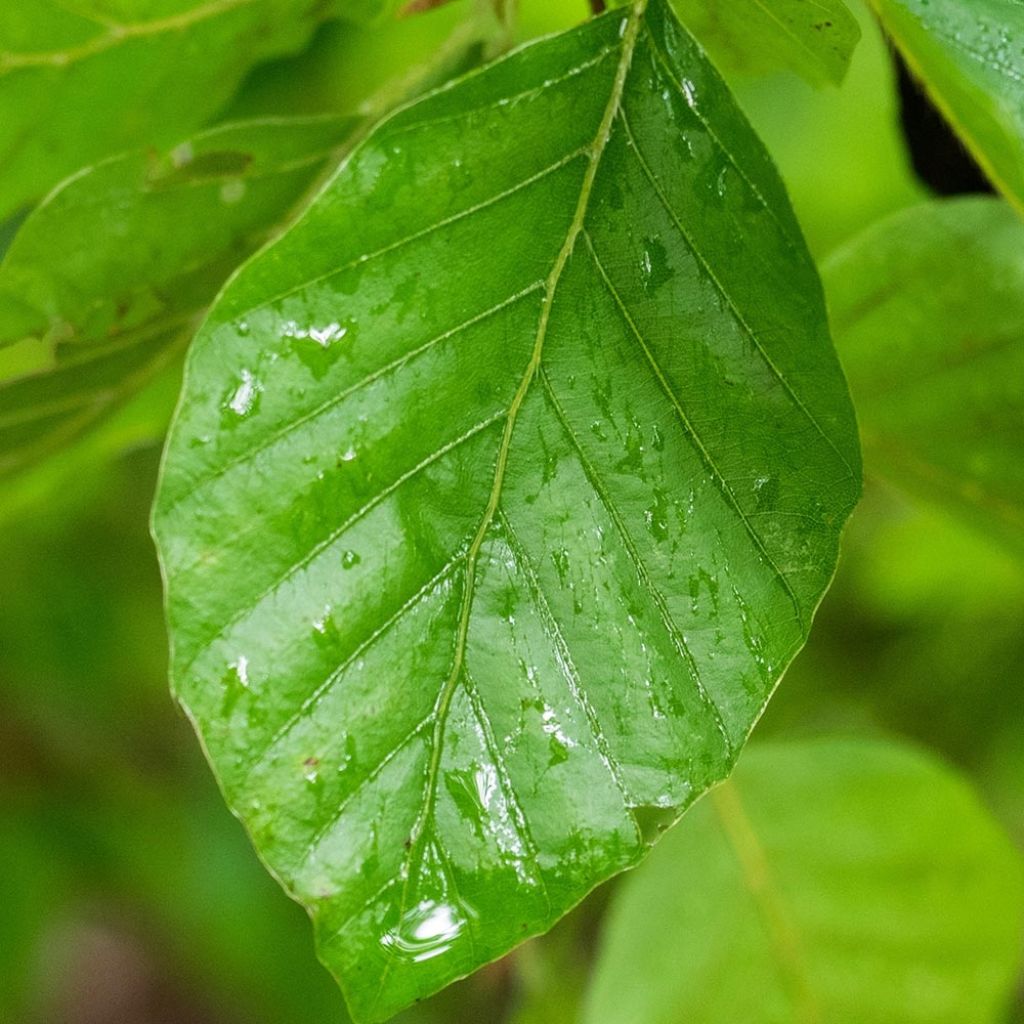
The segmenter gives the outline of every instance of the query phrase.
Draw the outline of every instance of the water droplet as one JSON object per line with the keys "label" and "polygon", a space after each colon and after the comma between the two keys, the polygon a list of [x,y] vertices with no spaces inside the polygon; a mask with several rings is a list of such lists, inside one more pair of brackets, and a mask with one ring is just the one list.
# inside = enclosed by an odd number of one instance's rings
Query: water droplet
{"label": "water droplet", "polygon": [[341,647],[341,635],[331,613],[331,606],[326,606],[320,618],[314,620],[312,634],[313,639],[318,648],[333,656]]}
{"label": "water droplet", "polygon": [[503,589],[501,596],[500,616],[504,619],[511,625],[515,625],[515,612],[518,602],[518,592],[515,587],[510,586]]}
{"label": "water droplet", "polygon": [[249,690],[249,665],[248,658],[243,655],[228,664],[227,669],[222,681],[224,688],[221,712],[225,715],[230,715],[234,710],[242,698]]}
{"label": "water droplet", "polygon": [[325,323],[301,326],[294,320],[286,320],[281,327],[281,336],[291,342],[291,349],[294,353],[313,374],[316,379],[321,379],[342,353],[345,347],[339,344],[349,333],[349,328],[334,320]]}
{"label": "water droplet", "polygon": [[665,491],[657,487],[654,492],[655,502],[645,510],[644,515],[645,522],[649,530],[656,540],[660,542],[668,538],[668,503]]}
{"label": "water droplet", "polygon": [[239,683],[244,687],[249,688],[249,682],[248,668],[249,662],[247,656],[242,655],[233,663],[229,667],[233,669]]}
{"label": "water droplet", "polygon": [[778,506],[779,498],[779,479],[773,475],[756,478],[754,485],[754,491],[757,503],[756,507],[759,512],[773,509]]}
{"label": "water droplet", "polygon": [[448,951],[468,924],[466,917],[453,903],[424,899],[404,914],[396,928],[386,934],[381,940],[382,944],[403,959],[416,963],[431,959]]}
{"label": "water droplet", "polygon": [[356,742],[354,737],[350,733],[346,738],[344,746],[344,755],[337,769],[339,774],[344,773],[354,761],[356,756]]}
{"label": "water droplet", "polygon": [[687,103],[690,108],[696,110],[697,108],[697,90],[693,81],[687,78],[683,78],[680,83],[680,88]]}
{"label": "water droplet", "polygon": [[336,341],[344,338],[348,330],[336,322],[332,322],[322,327],[309,327],[309,337],[322,347],[326,348]]}
{"label": "water droplet", "polygon": [[570,749],[576,746],[575,741],[564,732],[553,708],[545,704],[541,717],[543,731],[549,735],[549,757],[548,766],[552,767],[568,760]]}
{"label": "water droplet", "polygon": [[570,566],[568,549],[563,548],[551,552],[551,557],[562,584],[565,585]]}
{"label": "water droplet", "polygon": [[258,408],[262,385],[248,369],[242,369],[239,383],[228,391],[222,404],[222,424],[230,427],[255,412]]}
{"label": "water droplet", "polygon": [[669,253],[660,239],[644,239],[643,252],[640,258],[640,281],[646,293],[651,295],[673,278],[676,271],[669,265]]}
{"label": "water droplet", "polygon": [[549,740],[549,754],[548,767],[553,767],[566,761],[569,757],[569,752],[568,745],[561,740],[559,736],[552,734]]}
{"label": "water droplet", "polygon": [[477,769],[474,777],[478,796],[482,806],[489,809],[493,798],[498,791],[498,783],[497,770],[493,764],[486,764]]}

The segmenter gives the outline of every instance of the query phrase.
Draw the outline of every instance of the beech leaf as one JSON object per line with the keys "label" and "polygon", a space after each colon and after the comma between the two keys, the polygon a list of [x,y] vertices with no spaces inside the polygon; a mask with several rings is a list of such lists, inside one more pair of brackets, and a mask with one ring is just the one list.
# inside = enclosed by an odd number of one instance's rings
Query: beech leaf
{"label": "beech leaf", "polygon": [[244,267],[223,292],[189,353],[182,402],[168,443],[153,522],[166,580],[174,689],[196,725],[227,798],[273,872],[314,917],[320,956],[340,980],[355,1017],[378,1022],[547,928],[602,880],[640,860],[660,830],[729,769],[788,663],[802,644],[835,566],[839,533],[860,492],[859,452],[849,398],[831,346],[819,281],[773,166],[714,69],[662,0],[642,1],[530,46],[398,112],[360,144],[296,226]]}

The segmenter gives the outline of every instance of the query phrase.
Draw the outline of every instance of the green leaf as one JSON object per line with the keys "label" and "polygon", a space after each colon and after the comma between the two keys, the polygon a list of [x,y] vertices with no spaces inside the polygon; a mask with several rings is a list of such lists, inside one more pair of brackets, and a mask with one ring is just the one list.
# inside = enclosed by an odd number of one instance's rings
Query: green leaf
{"label": "green leaf", "polygon": [[[331,8],[319,0],[21,0],[0,5],[0,219],[38,197],[77,169],[117,152],[144,144],[166,147],[208,121],[229,98],[249,68],[268,57],[299,50]],[[343,2],[336,6],[341,12],[380,8],[379,0]]]}
{"label": "green leaf", "polygon": [[1016,0],[871,0],[883,23],[915,73],[922,79],[934,101],[958,130],[989,177],[1020,209],[1024,208],[1024,2]]}
{"label": "green leaf", "polygon": [[273,871],[314,916],[322,960],[340,977],[355,1016],[379,1021],[548,927],[601,880],[640,860],[652,839],[651,822],[672,819],[729,768],[788,662],[799,648],[834,569],[839,532],[859,493],[859,459],[851,407],[829,340],[819,282],[772,165],[715,72],[661,0],[639,3],[537,44],[407,108],[375,130],[291,231],[237,274],[191,348],[182,403],[169,442],[153,521],[167,583],[174,688],[199,729],[228,799]]}
{"label": "green leaf", "polygon": [[842,0],[673,0],[678,15],[723,71],[760,75],[784,69],[793,71],[814,85],[841,84],[861,34],[858,23]]}
{"label": "green leaf", "polygon": [[1024,225],[1007,204],[993,198],[970,198],[920,205],[881,221],[834,254],[823,269],[837,343],[855,395],[869,470],[962,514],[1024,552],[1024,387],[1024,337]]}
{"label": "green leaf", "polygon": [[260,116],[337,111],[376,111],[376,120],[396,107],[475,68],[507,42],[505,32],[489,2],[481,1],[468,10],[465,3],[446,5],[413,17],[397,17],[359,27],[342,21],[323,26],[304,53],[265,63],[251,73],[222,116],[224,120],[241,120]]}
{"label": "green leaf", "polygon": [[752,746],[732,778],[703,801],[620,889],[612,905],[584,1017],[585,1024],[713,1024],[802,1022],[844,1024],[998,1024],[1019,968],[1024,906],[1024,876],[1019,855],[961,777],[916,751],[880,741],[825,740]]}
{"label": "green leaf", "polygon": [[877,21],[862,0],[851,0],[850,5],[861,29],[861,38],[841,88],[811,89],[793,75],[731,80],[741,107],[761,137],[777,165],[813,255],[824,255],[882,216],[927,198],[925,190],[910,168],[899,118],[895,70],[890,49]]}
{"label": "green leaf", "polygon": [[228,274],[263,242],[323,172],[353,127],[350,118],[323,117],[249,122],[206,131],[161,157],[147,150],[113,158],[69,180],[25,221],[0,267],[0,345],[16,346],[13,355],[0,352],[0,474],[22,468],[77,436],[141,388],[180,352]]}

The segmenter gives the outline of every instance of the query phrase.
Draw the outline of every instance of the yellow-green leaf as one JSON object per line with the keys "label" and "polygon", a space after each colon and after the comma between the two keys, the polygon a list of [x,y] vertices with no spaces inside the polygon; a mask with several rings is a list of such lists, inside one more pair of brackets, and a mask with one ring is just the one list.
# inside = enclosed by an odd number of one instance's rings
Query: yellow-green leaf
{"label": "yellow-green leaf", "polygon": [[70,179],[25,221],[0,265],[0,474],[21,469],[78,436],[136,393],[183,349],[221,285],[235,267],[265,241],[329,164],[332,155],[352,131],[351,119],[322,117],[245,122],[200,133],[165,154],[143,151],[112,158]]}
{"label": "yellow-green leaf", "polygon": [[71,173],[118,152],[150,145],[162,148],[200,128],[228,100],[248,70],[263,59],[300,49],[323,18],[338,11],[367,14],[382,6],[379,0],[341,0],[333,5],[319,0],[11,0],[0,4],[0,220],[30,201],[36,200]]}

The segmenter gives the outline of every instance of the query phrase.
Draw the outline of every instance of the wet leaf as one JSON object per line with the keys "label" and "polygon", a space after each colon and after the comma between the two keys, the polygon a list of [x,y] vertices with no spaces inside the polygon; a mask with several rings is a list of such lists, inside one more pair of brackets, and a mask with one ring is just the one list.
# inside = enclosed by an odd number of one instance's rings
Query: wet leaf
{"label": "wet leaf", "polygon": [[167,0],[158,4],[136,0],[20,0],[0,5],[0,220],[29,201],[35,200],[71,173],[108,155],[142,145],[167,146],[203,125],[227,101],[249,69],[266,58],[299,50],[323,18],[334,13],[370,15],[382,8],[381,0],[340,0],[332,5],[321,0]]}
{"label": "wet leaf", "polygon": [[1020,209],[1024,210],[1024,5],[1016,0],[871,0],[883,23],[915,73],[920,76],[933,99],[957,129],[988,176]]}
{"label": "wet leaf", "polygon": [[1020,856],[988,811],[959,776],[913,749],[873,740],[832,739],[751,746],[731,779],[703,800],[623,885],[611,905],[583,1024],[659,1024],[685,1020],[689,1024],[774,1024],[785,1021],[873,1024],[997,1024],[1019,967],[1024,908],[1024,877]]}
{"label": "wet leaf", "polygon": [[332,154],[353,128],[350,119],[323,117],[250,122],[206,131],[161,156],[148,150],[110,159],[69,180],[25,221],[0,266],[0,474],[21,468],[70,441],[136,393],[180,352],[228,274],[263,242],[328,166]]}
{"label": "wet leaf", "polygon": [[992,198],[969,198],[921,205],[883,220],[838,251],[825,265],[824,273],[837,343],[854,392],[869,470],[959,513],[1024,552],[1024,387],[1024,223],[1006,203]]}
{"label": "wet leaf", "polygon": [[745,74],[764,74],[780,70],[791,70],[815,85],[841,84],[861,34],[857,21],[842,0],[673,0],[680,18],[698,39],[723,71]]}
{"label": "wet leaf", "polygon": [[729,769],[786,665],[801,645],[834,566],[839,532],[859,492],[859,457],[848,395],[831,350],[819,282],[772,165],[715,72],[660,0],[650,0],[533,45],[391,117],[358,148],[296,226],[234,277],[193,345],[153,520],[167,582],[175,690],[197,725],[227,797],[273,871],[314,916],[321,958],[341,980],[354,1016],[379,1021],[548,927],[601,880],[640,860],[660,829]]}

